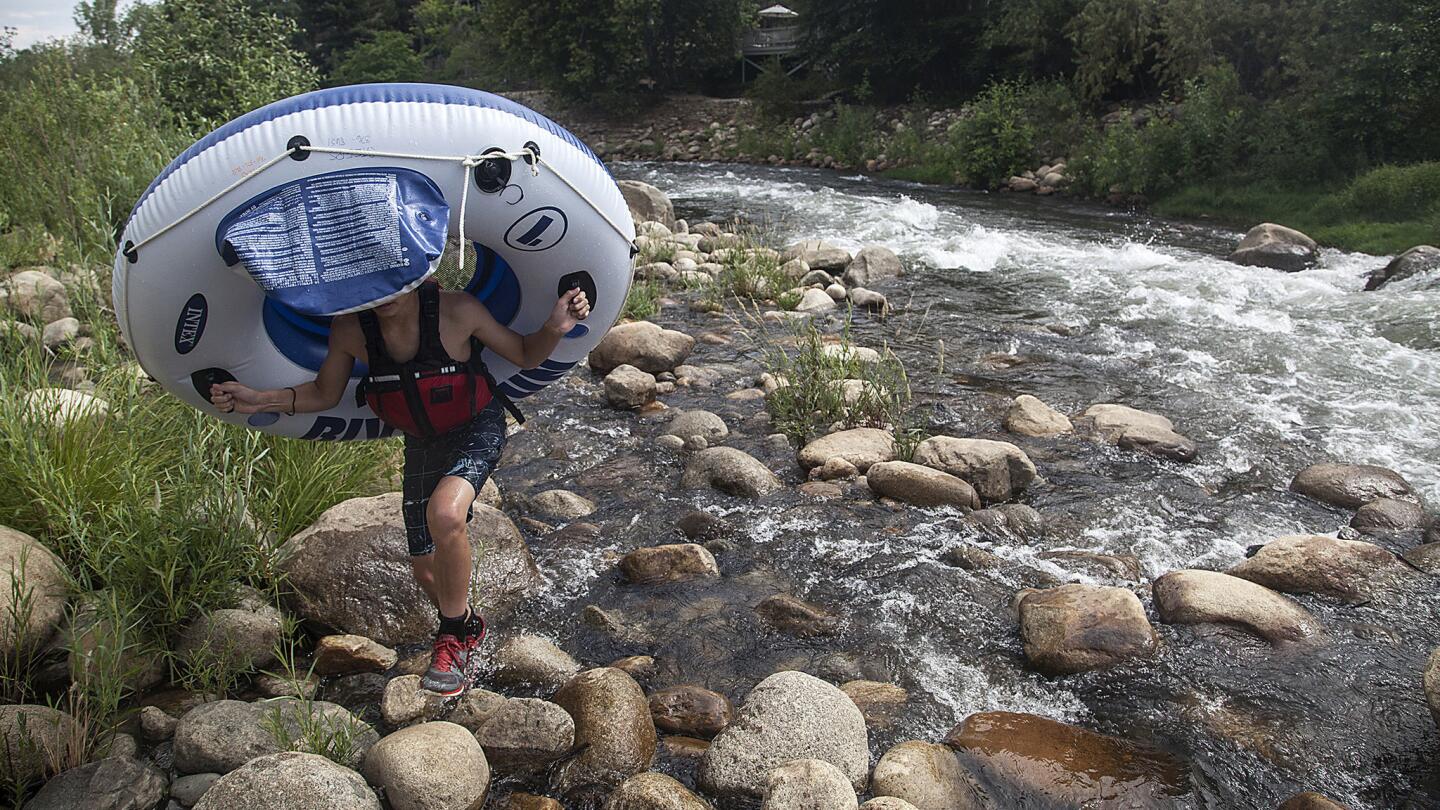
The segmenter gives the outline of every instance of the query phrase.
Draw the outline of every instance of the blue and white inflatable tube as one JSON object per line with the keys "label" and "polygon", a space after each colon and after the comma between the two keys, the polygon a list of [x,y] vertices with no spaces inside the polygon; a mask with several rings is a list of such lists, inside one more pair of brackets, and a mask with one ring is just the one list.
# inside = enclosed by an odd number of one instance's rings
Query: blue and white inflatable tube
{"label": "blue and white inflatable tube", "polygon": [[209,382],[233,378],[253,388],[282,388],[312,379],[327,349],[329,316],[372,306],[413,288],[437,270],[446,237],[461,236],[474,244],[476,260],[465,290],[482,301],[500,322],[525,335],[541,327],[561,291],[577,284],[589,292],[593,311],[538,368],[521,369],[487,350],[486,361],[501,390],[518,401],[560,378],[585,357],[619,316],[630,285],[634,226],[621,193],[601,161],[576,137],[541,115],[494,94],[442,85],[380,84],[327,89],[283,100],[251,112],[211,132],[175,159],[144,192],[124,229],[113,274],[113,300],[122,331],[142,368],[178,398],[224,420],[278,435],[322,441],[380,438],[391,433],[353,394],[364,369],[358,365],[340,405],[321,414],[219,414],[208,401]]}

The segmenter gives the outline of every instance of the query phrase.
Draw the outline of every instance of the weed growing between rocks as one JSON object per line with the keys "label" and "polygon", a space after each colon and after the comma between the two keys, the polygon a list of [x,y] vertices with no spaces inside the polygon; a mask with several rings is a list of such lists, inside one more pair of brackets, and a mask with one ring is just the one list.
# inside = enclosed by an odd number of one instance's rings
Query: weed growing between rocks
{"label": "weed growing between rocks", "polygon": [[278,670],[267,673],[283,682],[299,696],[272,699],[275,705],[263,716],[262,725],[281,750],[310,753],[325,757],[345,768],[352,765],[360,743],[357,726],[353,718],[342,715],[334,715],[317,710],[308,685],[314,678],[314,662],[303,672],[299,669],[296,639],[299,631],[298,623],[293,617],[285,616],[282,620],[281,640],[276,645],[275,656],[279,663]]}
{"label": "weed growing between rocks", "polygon": [[644,320],[658,313],[660,308],[659,301],[663,293],[662,285],[656,280],[652,278],[637,279],[632,283],[621,313],[622,318],[632,320]]}

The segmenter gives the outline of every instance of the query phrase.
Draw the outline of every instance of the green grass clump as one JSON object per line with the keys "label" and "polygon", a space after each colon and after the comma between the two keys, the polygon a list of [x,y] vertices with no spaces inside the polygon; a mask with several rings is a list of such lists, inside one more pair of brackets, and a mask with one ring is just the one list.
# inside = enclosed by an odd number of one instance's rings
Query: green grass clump
{"label": "green grass clump", "polygon": [[651,278],[633,280],[621,313],[622,318],[632,320],[644,320],[658,313],[660,309],[659,301],[663,293],[663,289],[659,281]]}

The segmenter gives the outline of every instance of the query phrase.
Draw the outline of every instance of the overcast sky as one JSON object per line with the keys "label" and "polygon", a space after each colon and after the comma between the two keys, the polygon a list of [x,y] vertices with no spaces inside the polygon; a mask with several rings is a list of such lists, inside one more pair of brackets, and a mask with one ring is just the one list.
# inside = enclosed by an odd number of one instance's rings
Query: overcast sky
{"label": "overcast sky", "polygon": [[[0,27],[11,27],[17,30],[14,44],[16,48],[23,48],[43,40],[72,34],[77,31],[72,17],[76,0],[0,0]],[[122,2],[122,7],[129,4]]]}

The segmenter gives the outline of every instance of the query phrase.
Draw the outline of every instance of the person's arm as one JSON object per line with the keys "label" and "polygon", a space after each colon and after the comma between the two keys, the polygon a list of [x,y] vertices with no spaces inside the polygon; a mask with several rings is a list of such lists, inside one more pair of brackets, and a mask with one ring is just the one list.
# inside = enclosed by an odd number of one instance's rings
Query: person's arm
{"label": "person's arm", "polygon": [[356,358],[347,350],[339,346],[341,329],[337,325],[331,332],[328,352],[314,381],[288,388],[265,390],[254,390],[236,381],[211,386],[211,402],[223,413],[233,412],[247,414],[266,412],[291,414],[323,411],[335,407],[344,395]]}
{"label": "person's arm", "polygon": [[559,297],[547,321],[537,332],[523,336],[496,321],[483,305],[477,305],[473,314],[476,324],[472,334],[499,356],[524,369],[537,367],[554,351],[559,342],[578,322],[589,316],[590,305],[583,291],[575,288]]}

